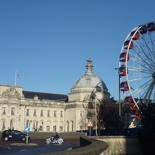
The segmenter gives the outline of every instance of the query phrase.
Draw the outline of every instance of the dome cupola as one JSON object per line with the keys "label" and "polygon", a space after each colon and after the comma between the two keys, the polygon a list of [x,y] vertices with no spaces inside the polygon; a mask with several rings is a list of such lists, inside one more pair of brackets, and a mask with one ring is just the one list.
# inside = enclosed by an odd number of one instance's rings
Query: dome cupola
{"label": "dome cupola", "polygon": [[90,58],[88,61],[87,59],[86,70],[85,74],[78,79],[75,83],[71,89],[71,92],[69,94],[69,101],[79,101],[83,100],[85,95],[87,94],[87,95],[91,93],[92,93],[92,91],[99,94],[100,98],[101,99],[106,98],[110,98],[110,93],[108,91],[107,87],[103,81],[97,76],[93,73],[93,69],[94,67],[92,63],[92,61]]}

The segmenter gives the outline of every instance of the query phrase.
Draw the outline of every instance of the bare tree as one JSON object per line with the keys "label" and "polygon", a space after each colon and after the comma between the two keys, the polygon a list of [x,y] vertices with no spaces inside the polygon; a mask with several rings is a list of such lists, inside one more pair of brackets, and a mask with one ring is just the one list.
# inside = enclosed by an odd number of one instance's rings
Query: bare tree
{"label": "bare tree", "polygon": [[119,115],[118,106],[118,104],[114,104],[116,103],[111,100],[104,100],[103,99],[102,104],[100,104],[99,120],[98,121],[100,125],[99,124],[101,130],[102,129],[114,129],[118,128],[117,129],[121,127],[121,119]]}

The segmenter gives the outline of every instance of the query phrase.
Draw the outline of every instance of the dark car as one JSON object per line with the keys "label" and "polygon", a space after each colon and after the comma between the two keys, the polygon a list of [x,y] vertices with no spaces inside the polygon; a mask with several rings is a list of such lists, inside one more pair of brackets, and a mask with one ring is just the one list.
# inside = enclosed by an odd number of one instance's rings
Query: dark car
{"label": "dark car", "polygon": [[[28,135],[20,131],[16,130],[6,130],[2,132],[2,134],[1,139],[6,141],[13,140],[17,140],[26,141],[27,136]],[[28,136],[28,139],[30,139],[30,136]]]}

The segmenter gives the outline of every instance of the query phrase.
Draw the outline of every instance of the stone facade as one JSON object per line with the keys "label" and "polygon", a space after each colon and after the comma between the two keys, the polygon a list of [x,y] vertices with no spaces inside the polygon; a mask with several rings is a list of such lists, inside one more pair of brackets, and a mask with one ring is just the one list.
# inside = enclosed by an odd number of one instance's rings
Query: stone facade
{"label": "stone facade", "polygon": [[96,105],[98,101],[97,99],[110,98],[110,94],[105,84],[101,79],[94,75],[92,61],[89,59],[86,66],[86,72],[81,78],[77,80],[68,95],[33,92],[29,92],[23,91],[23,88],[19,86],[4,85],[0,85],[0,130],[13,129],[17,129],[23,131],[25,130],[25,126],[28,125],[30,126],[30,131],[43,131],[56,132],[54,131],[61,132],[68,132],[87,129],[87,125],[88,123],[86,105],[88,103],[92,93],[95,94],[96,101],[94,101]]}

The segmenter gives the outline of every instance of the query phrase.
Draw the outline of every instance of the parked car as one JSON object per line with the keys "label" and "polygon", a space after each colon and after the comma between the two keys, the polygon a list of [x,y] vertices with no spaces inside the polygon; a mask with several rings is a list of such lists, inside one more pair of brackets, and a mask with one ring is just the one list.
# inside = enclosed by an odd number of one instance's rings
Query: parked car
{"label": "parked car", "polygon": [[[16,130],[4,130],[2,133],[1,139],[5,141],[13,140],[17,140],[26,141],[27,136],[28,135],[20,131]],[[28,141],[30,138],[30,136],[28,136]]]}

